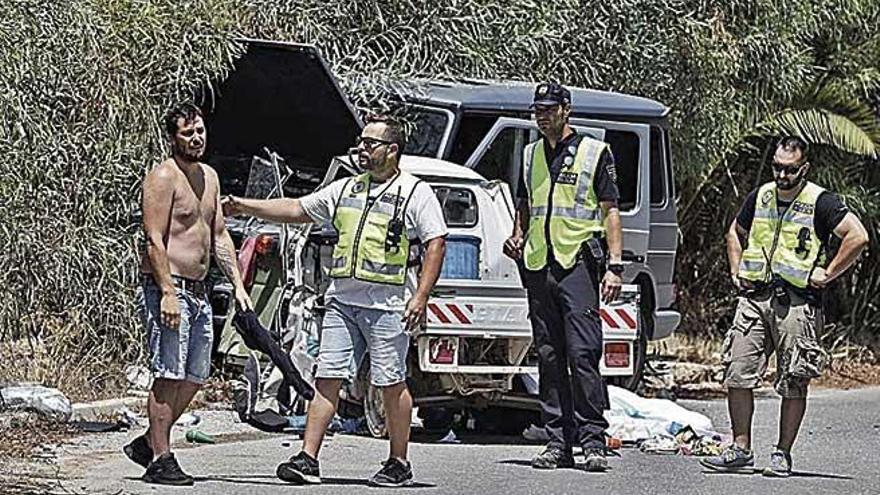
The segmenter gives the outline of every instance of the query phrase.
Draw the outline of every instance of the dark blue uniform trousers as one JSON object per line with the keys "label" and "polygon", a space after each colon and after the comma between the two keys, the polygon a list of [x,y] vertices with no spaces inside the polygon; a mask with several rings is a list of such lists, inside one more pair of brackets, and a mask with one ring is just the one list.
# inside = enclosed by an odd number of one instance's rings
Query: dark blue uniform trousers
{"label": "dark blue uniform trousers", "polygon": [[550,439],[549,445],[567,449],[577,445],[587,448],[602,448],[605,444],[604,432],[609,425],[602,413],[608,404],[607,388],[599,372],[599,365],[603,350],[601,323],[598,312],[599,304],[599,285],[598,268],[591,257],[584,261],[579,260],[572,268],[566,270],[553,260],[543,269],[537,271],[523,270],[524,285],[527,289],[534,343],[539,359],[539,387],[543,420]]}

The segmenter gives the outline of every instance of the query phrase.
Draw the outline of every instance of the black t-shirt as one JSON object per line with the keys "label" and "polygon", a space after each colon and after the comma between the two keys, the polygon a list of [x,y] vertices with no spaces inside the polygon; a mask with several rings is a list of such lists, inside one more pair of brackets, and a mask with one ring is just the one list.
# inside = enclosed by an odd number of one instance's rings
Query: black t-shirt
{"label": "black t-shirt", "polygon": [[[608,148],[600,156],[594,179],[593,186],[599,202],[612,202],[616,204],[619,199],[619,193],[616,182],[616,167],[613,156]],[[544,138],[544,147],[549,163],[551,181],[555,184],[561,171],[565,164],[565,158],[570,156],[574,158],[575,152],[583,137],[574,132],[559,142],[555,148],[551,148],[548,142]],[[517,199],[528,199],[528,192],[525,177],[521,177],[517,189]]]}
{"label": "black t-shirt", "polygon": [[[831,242],[833,231],[837,227],[849,210],[836,194],[826,191],[818,196],[814,218],[814,228],[822,244],[827,247]],[[736,218],[737,223],[746,231],[750,230],[755,211],[758,188],[748,194]],[[777,207],[783,212],[791,203],[778,200]]]}

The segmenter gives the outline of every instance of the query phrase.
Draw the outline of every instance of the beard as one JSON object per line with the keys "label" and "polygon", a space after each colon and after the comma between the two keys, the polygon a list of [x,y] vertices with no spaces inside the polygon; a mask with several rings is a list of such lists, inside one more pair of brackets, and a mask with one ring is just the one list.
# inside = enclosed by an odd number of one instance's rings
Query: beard
{"label": "beard", "polygon": [[204,145],[196,149],[188,147],[183,147],[175,145],[172,150],[173,154],[189,162],[197,162],[201,160],[204,155],[205,151]]}
{"label": "beard", "polygon": [[777,188],[780,190],[787,191],[792,190],[798,187],[802,183],[804,179],[802,174],[800,174],[794,178],[790,179],[780,179],[778,178],[775,180]]}

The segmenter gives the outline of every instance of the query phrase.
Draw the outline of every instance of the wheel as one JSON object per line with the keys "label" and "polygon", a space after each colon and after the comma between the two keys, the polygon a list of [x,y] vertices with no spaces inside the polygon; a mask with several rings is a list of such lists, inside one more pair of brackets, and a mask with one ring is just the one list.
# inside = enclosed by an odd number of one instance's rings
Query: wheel
{"label": "wheel", "polygon": [[383,397],[381,389],[373,385],[370,381],[370,356],[368,353],[364,358],[358,371],[356,380],[348,396],[353,398],[362,397],[363,411],[368,429],[372,436],[376,438],[385,438],[387,435],[387,430],[385,424],[385,414]]}
{"label": "wheel", "polygon": [[388,435],[385,423],[385,416],[383,396],[380,388],[368,383],[366,386],[366,391],[364,399],[364,412],[368,429],[373,437],[378,438],[384,438]]}
{"label": "wheel", "polygon": [[633,357],[634,361],[633,366],[633,375],[627,376],[618,376],[608,377],[606,380],[608,384],[620,387],[631,391],[635,391],[639,384],[643,376],[647,353],[648,340],[647,337],[647,322],[643,312],[640,313],[639,332],[636,340],[633,341]]}

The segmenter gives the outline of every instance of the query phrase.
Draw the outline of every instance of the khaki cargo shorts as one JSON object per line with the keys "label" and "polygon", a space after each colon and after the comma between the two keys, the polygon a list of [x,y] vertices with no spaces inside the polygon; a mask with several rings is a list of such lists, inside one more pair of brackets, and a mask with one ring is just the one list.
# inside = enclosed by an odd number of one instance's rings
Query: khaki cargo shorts
{"label": "khaki cargo shorts", "polygon": [[828,356],[818,343],[817,336],[823,325],[822,309],[806,303],[802,297],[787,291],[787,297],[781,298],[774,295],[774,291],[769,290],[758,295],[743,296],[739,298],[733,325],[727,334],[722,347],[722,358],[726,367],[723,384],[729,388],[755,389],[761,385],[767,368],[768,358],[777,351],[777,372],[774,387],[783,398],[806,398],[809,380],[819,377],[828,363]]}

